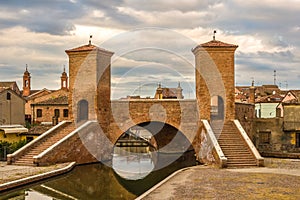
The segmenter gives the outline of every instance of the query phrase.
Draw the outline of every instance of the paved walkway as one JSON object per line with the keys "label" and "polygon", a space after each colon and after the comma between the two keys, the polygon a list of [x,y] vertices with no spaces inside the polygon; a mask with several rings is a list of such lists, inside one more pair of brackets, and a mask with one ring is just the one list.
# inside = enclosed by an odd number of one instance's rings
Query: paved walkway
{"label": "paved walkway", "polygon": [[227,169],[220,169],[203,166],[197,166],[179,172],[174,176],[167,180],[162,184],[153,189],[150,193],[137,199],[150,200],[154,200],[162,199],[166,200],[179,199],[220,199],[224,200],[247,199],[283,199],[300,200],[300,160],[284,159],[273,159],[267,158],[265,163],[267,167],[261,168]]}
{"label": "paved walkway", "polygon": [[66,163],[60,164],[44,167],[23,166],[9,165],[5,164],[7,163],[5,162],[0,162],[0,184],[1,184],[27,177],[48,172],[66,167],[69,163]]}

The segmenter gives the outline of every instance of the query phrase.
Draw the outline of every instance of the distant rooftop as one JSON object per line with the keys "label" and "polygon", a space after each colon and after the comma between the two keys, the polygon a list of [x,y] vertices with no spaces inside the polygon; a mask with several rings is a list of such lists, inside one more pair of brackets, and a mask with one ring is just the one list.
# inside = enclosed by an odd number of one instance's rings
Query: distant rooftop
{"label": "distant rooftop", "polygon": [[68,97],[66,96],[60,96],[60,97],[48,99],[47,100],[36,103],[35,105],[68,105]]}

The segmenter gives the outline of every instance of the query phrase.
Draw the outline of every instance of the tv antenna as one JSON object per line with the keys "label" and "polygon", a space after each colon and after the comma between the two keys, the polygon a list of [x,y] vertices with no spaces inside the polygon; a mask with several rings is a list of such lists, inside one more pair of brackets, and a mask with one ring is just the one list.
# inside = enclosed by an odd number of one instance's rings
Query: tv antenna
{"label": "tv antenna", "polygon": [[276,70],[274,70],[274,76],[273,74],[274,78],[274,85],[276,85]]}

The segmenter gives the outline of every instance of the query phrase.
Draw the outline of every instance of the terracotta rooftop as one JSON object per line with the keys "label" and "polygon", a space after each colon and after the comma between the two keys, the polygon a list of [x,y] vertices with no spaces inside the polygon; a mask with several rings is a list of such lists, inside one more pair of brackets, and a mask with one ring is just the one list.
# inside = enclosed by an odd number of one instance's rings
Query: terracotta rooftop
{"label": "terracotta rooftop", "polygon": [[277,94],[273,94],[273,95],[264,96],[256,99],[255,102],[256,103],[280,103],[282,101],[283,97]]}
{"label": "terracotta rooftop", "polygon": [[112,54],[113,52],[106,50],[102,48],[100,48],[96,46],[91,44],[86,44],[88,45],[85,45],[71,49],[64,51],[67,52],[73,52],[86,51],[90,51],[95,50],[97,49],[105,52],[110,53]]}
{"label": "terracotta rooftop", "polygon": [[238,47],[238,45],[230,44],[226,43],[216,40],[212,40],[206,43],[200,44],[201,47]]}
{"label": "terracotta rooftop", "polygon": [[9,81],[7,82],[0,82],[0,88],[11,88],[12,89],[16,83],[16,81]]}
{"label": "terracotta rooftop", "polygon": [[48,99],[47,100],[36,103],[35,105],[67,105],[68,103],[68,97],[66,96],[60,96],[60,97]]}
{"label": "terracotta rooftop", "polygon": [[10,81],[6,82],[0,82],[0,88],[3,92],[4,89],[10,89],[14,91],[19,95],[21,95],[21,93],[17,85],[16,81]]}

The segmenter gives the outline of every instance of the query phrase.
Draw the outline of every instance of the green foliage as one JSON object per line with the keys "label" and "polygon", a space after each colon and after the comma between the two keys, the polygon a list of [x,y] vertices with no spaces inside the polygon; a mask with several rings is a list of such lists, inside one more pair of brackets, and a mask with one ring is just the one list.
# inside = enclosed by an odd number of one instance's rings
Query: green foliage
{"label": "green foliage", "polygon": [[[9,143],[11,142],[4,141],[0,141],[0,160],[4,160],[6,157],[7,154],[10,154],[14,152],[25,145],[26,144],[26,140],[20,140],[22,141],[15,142]],[[6,155],[4,155],[5,153]]]}

